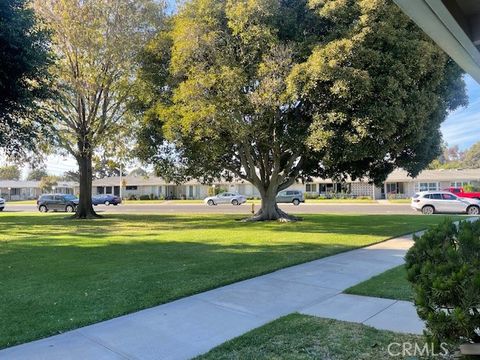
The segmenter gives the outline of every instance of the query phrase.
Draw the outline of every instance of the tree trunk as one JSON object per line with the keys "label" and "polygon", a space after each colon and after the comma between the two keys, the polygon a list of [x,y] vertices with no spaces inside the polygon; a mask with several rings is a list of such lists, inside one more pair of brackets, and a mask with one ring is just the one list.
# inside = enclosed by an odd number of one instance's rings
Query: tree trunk
{"label": "tree trunk", "polygon": [[85,219],[100,218],[101,216],[96,213],[93,208],[92,201],[92,154],[88,152],[82,152],[82,155],[77,156],[77,161],[79,166],[80,180],[80,188],[79,203],[76,210],[76,214],[72,217],[79,219]]}
{"label": "tree trunk", "polygon": [[276,197],[278,193],[278,187],[275,183],[271,183],[266,190],[260,189],[261,197],[261,209],[251,218],[245,220],[250,221],[269,221],[274,220],[283,222],[297,221],[301,219],[288,214],[279,208],[276,201]]}

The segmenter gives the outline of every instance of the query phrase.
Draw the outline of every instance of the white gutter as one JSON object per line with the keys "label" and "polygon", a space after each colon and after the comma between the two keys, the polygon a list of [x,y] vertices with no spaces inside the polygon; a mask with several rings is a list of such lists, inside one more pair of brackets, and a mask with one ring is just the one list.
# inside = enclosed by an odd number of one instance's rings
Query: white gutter
{"label": "white gutter", "polygon": [[397,5],[431,38],[461,67],[475,79],[480,85],[480,53],[478,50],[448,10],[444,5],[441,0],[394,0]]}

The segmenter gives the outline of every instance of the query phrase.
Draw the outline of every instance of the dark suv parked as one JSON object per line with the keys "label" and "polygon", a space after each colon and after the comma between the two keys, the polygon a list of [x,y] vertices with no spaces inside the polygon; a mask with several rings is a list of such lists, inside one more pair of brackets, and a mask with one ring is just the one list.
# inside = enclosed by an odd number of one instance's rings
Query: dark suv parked
{"label": "dark suv parked", "polygon": [[55,211],[59,211],[74,212],[78,203],[78,199],[74,195],[66,194],[45,194],[41,195],[37,201],[38,210],[41,212]]}

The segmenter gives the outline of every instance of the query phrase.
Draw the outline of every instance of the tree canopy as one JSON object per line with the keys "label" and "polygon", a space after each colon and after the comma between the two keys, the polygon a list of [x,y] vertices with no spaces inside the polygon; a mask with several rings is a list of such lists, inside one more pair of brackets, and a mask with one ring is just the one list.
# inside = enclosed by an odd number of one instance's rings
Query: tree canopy
{"label": "tree canopy", "polygon": [[[441,140],[440,125],[449,111],[467,103],[460,68],[389,0],[310,0],[285,1],[273,0],[192,0],[182,6],[167,30],[160,33],[146,48],[140,79],[150,95],[139,97],[145,108],[145,123],[140,135],[140,154],[147,160],[153,162],[160,173],[165,169],[165,164],[174,165],[181,173],[205,180],[221,177],[237,177],[255,184],[262,197],[262,207],[255,219],[289,219],[275,204],[275,194],[301,179],[317,176],[325,178],[366,177],[380,184],[394,168],[402,167],[415,176],[438,155]],[[166,141],[174,145],[174,150],[165,153]]]}
{"label": "tree canopy", "polygon": [[49,38],[48,33],[40,28],[36,17],[32,9],[27,6],[28,0],[1,0],[0,5],[0,147],[4,149],[8,155],[15,156],[24,155],[28,150],[32,150],[37,143],[36,138],[46,130],[46,119],[42,114],[39,102],[48,98],[52,95],[49,89],[50,78],[48,68],[52,60],[49,48]]}
{"label": "tree canopy", "polygon": [[134,75],[137,64],[137,54],[160,26],[162,18],[162,4],[154,0],[93,0],[87,1],[65,0],[34,0],[35,8],[52,34],[53,48],[58,58],[51,70],[56,79],[56,89],[61,99],[49,103],[49,109],[53,119],[54,145],[73,155],[79,164],[80,184],[80,197],[76,215],[80,218],[96,217],[91,200],[93,171],[92,166],[93,155],[107,151],[114,154],[117,149],[128,145],[128,138],[132,131],[132,125],[126,111],[126,105],[132,93]]}
{"label": "tree canopy", "polygon": [[474,168],[480,168],[480,142],[478,142],[474,144],[465,152],[463,162],[465,166],[465,167]]}

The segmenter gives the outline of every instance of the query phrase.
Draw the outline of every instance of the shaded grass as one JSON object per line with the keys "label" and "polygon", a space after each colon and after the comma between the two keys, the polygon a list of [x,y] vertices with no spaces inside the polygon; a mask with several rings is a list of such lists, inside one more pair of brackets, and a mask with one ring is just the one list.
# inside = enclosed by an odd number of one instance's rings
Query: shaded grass
{"label": "shaded grass", "polygon": [[371,279],[351,287],[345,291],[345,293],[352,294],[385,298],[400,300],[413,301],[413,290],[410,283],[408,282],[406,270],[404,265],[401,265],[371,278]]}
{"label": "shaded grass", "polygon": [[241,223],[236,216],[212,215],[108,215],[98,220],[67,220],[64,214],[45,214],[5,213],[0,215],[0,335],[0,348],[46,336],[170,301],[175,299],[307,261],[378,242],[390,237],[414,231],[439,222],[443,217],[401,216],[305,215],[302,222],[285,224],[273,223]]}
{"label": "shaded grass", "polygon": [[[244,335],[225,343],[205,354],[196,358],[198,360],[207,360],[282,359],[350,359],[354,360],[387,359],[393,359],[388,354],[387,348],[390,343],[416,342],[422,347],[424,343],[424,337],[378,330],[364,325],[297,314],[292,314],[274,321],[266,325],[251,331]],[[397,359],[404,359],[400,355]]]}

